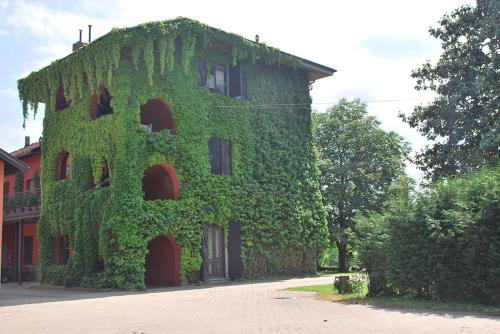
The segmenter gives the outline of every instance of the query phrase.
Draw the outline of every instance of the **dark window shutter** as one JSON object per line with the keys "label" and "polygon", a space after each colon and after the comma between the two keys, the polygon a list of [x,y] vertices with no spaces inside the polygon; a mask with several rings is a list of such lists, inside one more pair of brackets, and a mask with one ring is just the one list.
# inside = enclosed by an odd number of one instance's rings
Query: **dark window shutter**
{"label": "dark window shutter", "polygon": [[222,175],[232,175],[231,156],[231,142],[230,142],[226,140],[221,140],[221,155],[222,171]]}
{"label": "dark window shutter", "polygon": [[220,138],[213,137],[209,139],[209,151],[211,167],[211,173],[215,175],[220,175],[221,173],[221,151]]}
{"label": "dark window shutter", "polygon": [[202,235],[202,245],[201,250],[202,262],[202,266],[200,272],[200,278],[203,282],[204,281],[208,279],[208,270],[207,266],[208,254],[208,247],[207,243],[208,237],[208,226],[206,223],[202,223],[203,234]]}
{"label": "dark window shutter", "polygon": [[241,278],[242,274],[241,251],[241,228],[239,224],[235,222],[230,222],[229,226],[228,241],[228,274],[231,279],[237,279]]}
{"label": "dark window shutter", "polygon": [[197,60],[198,78],[198,85],[201,86],[207,86],[207,74],[206,65],[204,61],[203,60],[199,60],[198,62]]}
{"label": "dark window shutter", "polygon": [[241,97],[242,99],[246,99],[248,98],[247,85],[247,80],[246,76],[244,72],[240,72],[241,92]]}
{"label": "dark window shutter", "polygon": [[241,91],[242,93],[241,87],[240,68],[239,64],[235,66],[229,66],[229,96],[232,97],[241,97]]}
{"label": "dark window shutter", "polygon": [[33,237],[31,236],[27,236],[29,237],[24,237],[23,244],[24,247],[23,252],[23,265],[32,265],[33,263]]}

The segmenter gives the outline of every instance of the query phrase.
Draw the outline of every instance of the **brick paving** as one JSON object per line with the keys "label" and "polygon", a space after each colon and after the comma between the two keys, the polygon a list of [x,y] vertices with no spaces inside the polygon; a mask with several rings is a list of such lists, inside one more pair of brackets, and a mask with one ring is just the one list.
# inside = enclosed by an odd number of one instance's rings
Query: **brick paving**
{"label": "brick paving", "polygon": [[402,333],[406,334],[419,333],[461,333],[500,334],[500,318],[483,316],[475,313],[385,309],[362,305],[349,305],[313,299],[313,293],[285,291],[281,289],[294,286],[331,283],[333,279],[324,277],[286,280],[271,282],[233,284],[220,286],[187,287],[154,289],[143,292],[99,292],[20,288],[14,285],[3,286],[0,295],[0,334],[49,333],[88,333],[150,334],[161,333],[339,333],[345,334],[357,333]]}

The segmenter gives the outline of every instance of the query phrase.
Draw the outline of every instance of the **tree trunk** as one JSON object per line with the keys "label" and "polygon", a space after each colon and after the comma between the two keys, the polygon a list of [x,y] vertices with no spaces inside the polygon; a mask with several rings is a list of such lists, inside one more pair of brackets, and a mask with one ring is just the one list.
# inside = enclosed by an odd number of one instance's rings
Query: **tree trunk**
{"label": "tree trunk", "polygon": [[347,272],[348,270],[347,251],[347,246],[345,243],[337,241],[336,244],[337,244],[338,252],[338,256],[339,272]]}

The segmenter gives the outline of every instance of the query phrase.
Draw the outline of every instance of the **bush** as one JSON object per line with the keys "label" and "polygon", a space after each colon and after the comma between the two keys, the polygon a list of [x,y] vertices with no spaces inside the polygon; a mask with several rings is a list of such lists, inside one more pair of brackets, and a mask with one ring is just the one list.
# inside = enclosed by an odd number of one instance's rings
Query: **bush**
{"label": "bush", "polygon": [[367,279],[366,275],[360,274],[353,274],[355,275],[351,275],[349,280],[351,287],[352,294],[359,296],[362,296],[365,292],[366,285]]}
{"label": "bush", "polygon": [[463,177],[439,182],[412,198],[409,188],[389,200],[382,212],[358,218],[359,234],[358,247],[361,262],[369,273],[370,281],[402,295],[438,300],[447,300],[477,302],[488,304],[496,304],[500,302],[500,243],[499,169],[493,169],[470,174]]}
{"label": "bush", "polygon": [[42,282],[46,284],[55,285],[59,286],[64,285],[65,279],[65,266],[61,265],[54,265],[47,267],[42,273]]}
{"label": "bush", "polygon": [[338,267],[338,252],[337,248],[334,244],[333,246],[326,247],[320,255],[320,258],[319,263],[321,268],[334,268]]}

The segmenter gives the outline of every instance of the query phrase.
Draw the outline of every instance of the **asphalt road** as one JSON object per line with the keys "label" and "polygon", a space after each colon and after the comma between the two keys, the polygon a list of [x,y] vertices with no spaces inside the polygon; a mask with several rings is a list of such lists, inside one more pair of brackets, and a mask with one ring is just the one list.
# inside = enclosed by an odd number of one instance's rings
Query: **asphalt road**
{"label": "asphalt road", "polygon": [[426,311],[409,309],[395,310],[362,305],[351,305],[317,300],[312,297],[315,293],[283,291],[286,287],[314,284],[332,283],[332,278],[322,277],[269,282],[250,282],[220,286],[186,287],[155,289],[144,292],[100,292],[38,289],[28,289],[11,284],[3,286],[0,295],[0,334],[93,333],[147,334],[162,333],[338,333],[346,334],[355,333],[395,333],[399,334],[426,333],[438,334],[457,333],[500,334],[500,318],[484,316],[476,313]]}

